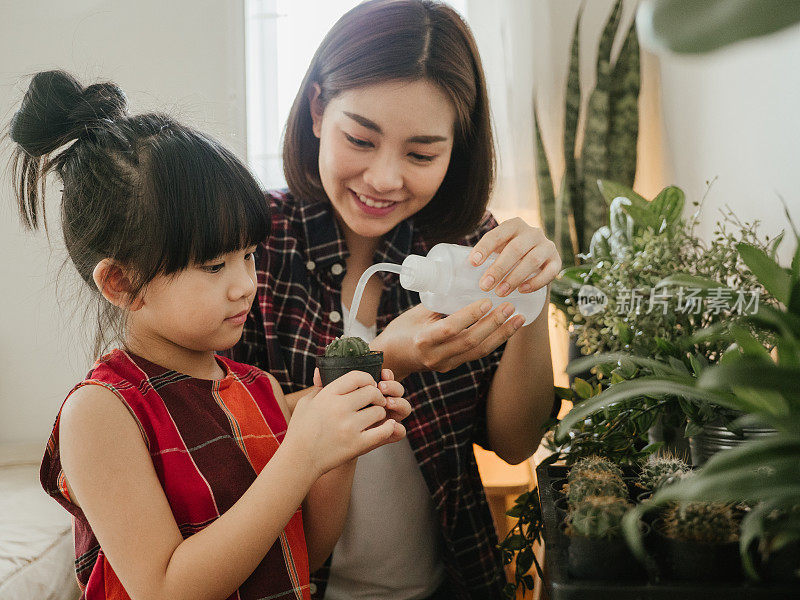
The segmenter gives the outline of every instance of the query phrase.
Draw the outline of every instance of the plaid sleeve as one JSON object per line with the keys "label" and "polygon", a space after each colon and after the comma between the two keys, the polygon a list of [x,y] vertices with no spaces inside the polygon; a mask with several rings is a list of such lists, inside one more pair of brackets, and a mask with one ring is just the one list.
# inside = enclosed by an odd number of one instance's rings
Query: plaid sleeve
{"label": "plaid sleeve", "polygon": [[[487,408],[487,400],[490,386],[506,345],[503,344],[486,356],[476,362],[476,366],[471,369],[473,373],[477,373],[480,379],[476,391],[476,417],[473,429],[473,439],[478,445],[487,450],[492,450],[488,437]],[[486,211],[482,222],[476,231],[468,236],[463,241],[463,245],[474,246],[488,232],[499,224],[490,212]]]}

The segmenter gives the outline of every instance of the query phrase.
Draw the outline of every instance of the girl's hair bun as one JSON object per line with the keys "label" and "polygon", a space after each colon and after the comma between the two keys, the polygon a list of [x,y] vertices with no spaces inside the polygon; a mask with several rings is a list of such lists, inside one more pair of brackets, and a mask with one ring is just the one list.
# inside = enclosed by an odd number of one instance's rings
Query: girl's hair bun
{"label": "girl's hair bun", "polygon": [[38,73],[33,77],[20,108],[11,120],[10,137],[28,154],[35,157],[44,155],[71,141],[87,134],[92,130],[127,114],[127,100],[121,89],[113,83],[94,84],[84,88],[75,78],[63,71],[55,70]]}

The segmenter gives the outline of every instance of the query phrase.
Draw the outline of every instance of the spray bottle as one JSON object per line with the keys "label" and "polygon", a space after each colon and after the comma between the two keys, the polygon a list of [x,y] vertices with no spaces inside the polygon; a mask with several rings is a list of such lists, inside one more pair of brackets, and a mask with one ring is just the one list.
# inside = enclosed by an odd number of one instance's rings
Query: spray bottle
{"label": "spray bottle", "polygon": [[401,287],[419,293],[422,304],[431,311],[448,315],[478,300],[489,299],[493,304],[497,301],[511,303],[515,310],[514,315],[523,314],[526,325],[534,321],[543,308],[546,297],[546,288],[523,294],[517,290],[502,298],[497,296],[493,290],[487,291],[480,289],[479,282],[486,270],[497,258],[497,254],[491,254],[484,263],[476,267],[467,261],[473,248],[451,244],[442,243],[434,246],[426,256],[410,255],[399,265],[388,263],[378,263],[368,268],[361,277],[356,288],[348,320],[345,326],[345,335],[349,334],[359,306],[361,297],[368,278],[377,271],[387,271],[399,274]]}

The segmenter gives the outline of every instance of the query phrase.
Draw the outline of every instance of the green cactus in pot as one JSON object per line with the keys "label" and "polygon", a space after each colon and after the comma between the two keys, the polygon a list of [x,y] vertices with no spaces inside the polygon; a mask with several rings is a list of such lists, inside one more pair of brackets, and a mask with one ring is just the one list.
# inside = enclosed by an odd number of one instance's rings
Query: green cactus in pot
{"label": "green cactus in pot", "polygon": [[334,340],[325,347],[324,355],[317,357],[316,362],[324,386],[351,371],[362,371],[370,374],[378,384],[381,379],[381,373],[383,362],[383,352],[370,350],[368,343],[359,337],[342,337]]}
{"label": "green cactus in pot", "polygon": [[567,477],[568,481],[572,481],[587,476],[594,474],[609,474],[619,478],[623,478],[623,472],[617,465],[610,460],[604,457],[593,455],[577,460],[569,472]]}
{"label": "green cactus in pot", "polygon": [[677,457],[667,454],[663,455],[651,455],[647,460],[642,463],[638,479],[638,483],[642,488],[655,491],[665,484],[673,480],[678,479],[684,474],[692,470],[684,461]]}
{"label": "green cactus in pot", "polygon": [[711,544],[722,544],[738,540],[739,524],[731,505],[725,503],[700,501],[680,503],[671,506],[666,512],[663,519],[663,534],[673,539],[687,541],[694,541]]}
{"label": "green cactus in pot", "polygon": [[325,347],[325,357],[365,356],[371,351],[369,345],[361,337],[342,337],[336,339]]}
{"label": "green cactus in pot", "polygon": [[617,537],[621,536],[621,528],[622,518],[630,507],[629,503],[623,498],[611,496],[590,496],[577,504],[571,509],[566,519],[567,523],[566,531],[568,535],[599,539]]}
{"label": "green cactus in pot", "polygon": [[608,474],[603,475],[598,475],[582,477],[569,482],[565,487],[565,492],[569,506],[574,506],[588,498],[594,496],[619,497],[617,498],[626,499],[628,495],[628,490],[624,482],[621,478]]}

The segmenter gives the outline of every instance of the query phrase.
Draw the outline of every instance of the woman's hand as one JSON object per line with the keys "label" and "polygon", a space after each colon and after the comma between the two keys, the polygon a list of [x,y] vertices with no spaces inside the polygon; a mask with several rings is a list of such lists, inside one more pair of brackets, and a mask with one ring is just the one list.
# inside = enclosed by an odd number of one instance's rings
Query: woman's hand
{"label": "woman's hand", "polygon": [[[504,343],[524,324],[525,318],[521,315],[508,318],[515,311],[510,303],[495,301],[493,309],[488,300],[476,302],[446,317],[419,305],[405,312],[392,321],[370,345],[372,349],[384,351],[385,365],[392,367],[399,380],[414,372],[429,370],[444,372],[451,370],[466,362],[484,357]],[[493,264],[488,267],[480,284],[484,291],[493,290],[502,299],[518,288],[521,293],[532,292],[549,284],[561,270],[561,261],[554,244],[546,238],[541,229],[529,226],[522,219],[516,218],[505,222],[484,235],[476,245],[470,257],[471,265],[480,266],[491,253],[499,254]]]}
{"label": "woman's hand", "polygon": [[471,265],[480,266],[491,253],[499,254],[493,264],[489,266],[480,282],[481,289],[488,291],[494,289],[498,297],[505,297],[518,288],[521,293],[533,292],[549,284],[561,270],[561,260],[554,243],[548,239],[540,228],[530,226],[519,217],[504,222],[485,234],[475,246],[470,256]]}
{"label": "woman's hand", "polygon": [[446,317],[429,310],[420,304],[406,311],[393,320],[370,345],[372,349],[383,351],[385,364],[397,374],[399,380],[414,372],[430,370],[444,372],[451,370],[464,363],[487,355],[509,339],[525,322],[525,316],[517,315],[509,319],[514,310],[510,303],[504,302],[490,311],[491,301],[479,300]]}

